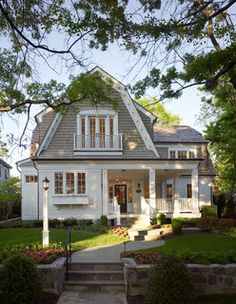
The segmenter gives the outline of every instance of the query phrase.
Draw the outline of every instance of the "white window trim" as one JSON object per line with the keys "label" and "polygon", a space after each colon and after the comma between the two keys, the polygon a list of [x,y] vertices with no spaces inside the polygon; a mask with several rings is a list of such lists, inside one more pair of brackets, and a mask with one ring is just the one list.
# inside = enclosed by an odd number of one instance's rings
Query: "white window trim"
{"label": "white window trim", "polygon": [[[53,176],[53,197],[84,197],[88,196],[87,188],[88,182],[87,172],[83,170],[76,171],[68,170],[59,171],[54,171]],[[70,194],[68,193],[66,193],[66,173],[74,173],[74,188],[75,192]],[[55,174],[57,173],[62,173],[63,175],[63,192],[64,193],[60,194],[55,193]],[[85,173],[85,193],[81,194],[78,193],[78,173]]]}
{"label": "white window trim", "polygon": [[[195,148],[185,148],[175,147],[173,148],[168,148],[168,158],[171,159],[173,159],[170,156],[170,152],[173,151],[175,151],[175,157],[176,155],[175,159],[179,159],[178,156],[178,151],[186,151],[187,153],[187,159],[195,159],[197,154],[197,149]],[[194,156],[195,156],[194,158],[190,158],[189,156],[189,152],[194,152]]]}

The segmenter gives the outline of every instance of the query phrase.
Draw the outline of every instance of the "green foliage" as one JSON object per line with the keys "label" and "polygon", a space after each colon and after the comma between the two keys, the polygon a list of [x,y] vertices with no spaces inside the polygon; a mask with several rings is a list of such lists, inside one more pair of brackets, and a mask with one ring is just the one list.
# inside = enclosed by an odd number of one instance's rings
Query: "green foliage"
{"label": "green foliage", "polygon": [[58,228],[63,227],[63,221],[57,218],[53,218],[55,219],[49,219],[49,227],[52,228]]}
{"label": "green foliage", "polygon": [[175,115],[165,109],[164,105],[161,103],[155,98],[146,98],[144,97],[137,100],[138,104],[139,103],[149,111],[153,113],[157,118],[156,124],[161,125],[179,125],[181,120],[181,118],[177,115]]}
{"label": "green foliage", "polygon": [[19,203],[21,198],[20,195],[18,185],[19,187],[19,178],[17,177],[12,177],[8,180],[5,180],[0,183],[0,219],[2,219],[7,220],[10,214],[12,205],[15,203]]}
{"label": "green foliage", "polygon": [[77,221],[80,223],[78,224],[84,226],[88,226],[93,224],[93,220],[91,219],[82,219]]}
{"label": "green foliage", "polygon": [[157,264],[150,269],[148,281],[146,286],[145,295],[145,304],[184,304],[192,304],[196,303],[195,293],[194,295],[191,273],[181,259],[175,256],[165,255],[167,256],[162,256],[158,259]]}
{"label": "green foliage", "polygon": [[208,99],[203,97],[201,113],[203,120],[207,124],[205,132],[205,136],[211,143],[210,148],[215,158],[215,166],[217,173],[215,184],[222,190],[230,190],[232,193],[234,188],[236,188],[236,115],[236,99],[235,88],[229,82],[229,78],[225,77],[219,82],[217,87],[212,91]]}
{"label": "green foliage", "polygon": [[166,222],[166,218],[165,214],[161,213],[158,213],[157,216],[157,225],[164,225]]}
{"label": "green foliage", "polygon": [[87,231],[101,233],[106,233],[108,231],[108,227],[107,226],[99,225],[80,225],[79,223],[79,225],[75,227],[75,229],[83,231]]}
{"label": "green foliage", "polygon": [[102,226],[106,226],[107,228],[108,224],[108,220],[107,216],[103,215],[100,217],[100,223]]}
{"label": "green foliage", "polygon": [[77,226],[78,224],[78,220],[75,218],[71,217],[69,218],[65,218],[63,221],[63,225],[66,227],[70,227]]}
{"label": "green foliage", "polygon": [[34,262],[29,258],[24,255],[20,254],[16,254],[3,261],[2,266],[0,269],[0,296],[2,304],[14,304],[25,303],[23,304],[39,303],[42,295],[42,280],[37,270]]}
{"label": "green foliage", "polygon": [[182,218],[172,218],[171,220],[172,232],[175,234],[180,234],[182,232],[182,228],[184,221]]}
{"label": "green foliage", "polygon": [[214,217],[212,218],[216,217],[216,208],[214,206],[204,205],[202,207],[201,205],[202,212],[202,216],[206,218],[207,217]]}

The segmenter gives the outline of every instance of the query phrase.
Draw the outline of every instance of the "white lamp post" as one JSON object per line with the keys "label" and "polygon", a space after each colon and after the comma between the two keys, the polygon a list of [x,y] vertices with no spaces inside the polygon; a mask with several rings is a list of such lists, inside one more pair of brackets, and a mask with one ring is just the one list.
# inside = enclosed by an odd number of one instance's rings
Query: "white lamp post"
{"label": "white lamp post", "polygon": [[43,248],[49,246],[49,239],[48,222],[48,197],[49,181],[47,177],[45,177],[45,179],[43,181],[44,194],[43,203],[43,232],[42,230],[43,238]]}

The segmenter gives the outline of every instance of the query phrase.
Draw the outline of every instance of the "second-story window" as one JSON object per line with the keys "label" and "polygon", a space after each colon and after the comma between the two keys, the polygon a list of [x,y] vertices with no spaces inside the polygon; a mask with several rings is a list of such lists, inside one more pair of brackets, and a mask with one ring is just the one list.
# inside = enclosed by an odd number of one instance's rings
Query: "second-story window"
{"label": "second-story window", "polygon": [[77,133],[75,139],[75,150],[115,150],[115,149],[119,150],[120,146],[120,137],[118,133],[118,115],[116,112],[109,110],[98,110],[98,112],[91,110],[82,111],[78,114],[77,127]]}
{"label": "second-story window", "polygon": [[195,150],[193,149],[185,148],[187,149],[175,148],[170,148],[169,151],[169,158],[172,159],[194,159],[196,154],[195,155]]}

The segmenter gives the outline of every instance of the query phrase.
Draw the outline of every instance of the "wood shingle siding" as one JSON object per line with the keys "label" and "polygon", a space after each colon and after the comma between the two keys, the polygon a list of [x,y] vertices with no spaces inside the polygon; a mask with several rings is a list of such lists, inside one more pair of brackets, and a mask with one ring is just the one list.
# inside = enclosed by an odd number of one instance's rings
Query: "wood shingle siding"
{"label": "wood shingle siding", "polygon": [[[63,116],[62,120],[57,129],[54,136],[49,145],[47,150],[42,152],[38,158],[49,158],[53,157],[58,158],[73,158],[78,159],[85,158],[74,154],[74,146],[73,137],[77,130],[77,112],[93,108],[87,99],[79,104],[74,108],[70,110]],[[123,135],[123,155],[117,158],[145,158],[156,159],[156,157],[153,152],[147,149],[145,144],[134,123],[132,118],[129,113],[120,95],[117,91],[113,90],[111,97],[118,100],[118,133]],[[113,110],[112,106],[108,104],[103,102],[98,106],[98,110],[100,109]],[[145,119],[145,125],[147,125],[150,131],[151,125],[150,118],[146,117],[149,119]],[[96,158],[107,159],[107,156],[99,155],[94,154]],[[145,114],[142,113],[142,118],[144,119]],[[48,122],[49,118],[45,121]],[[111,158],[116,158],[112,156]]]}

